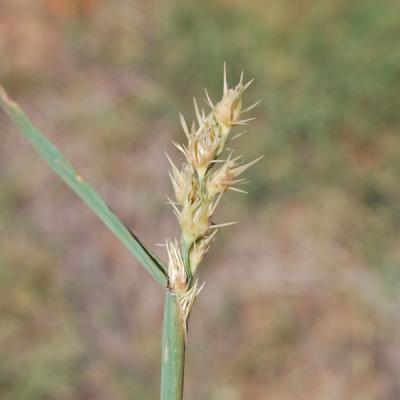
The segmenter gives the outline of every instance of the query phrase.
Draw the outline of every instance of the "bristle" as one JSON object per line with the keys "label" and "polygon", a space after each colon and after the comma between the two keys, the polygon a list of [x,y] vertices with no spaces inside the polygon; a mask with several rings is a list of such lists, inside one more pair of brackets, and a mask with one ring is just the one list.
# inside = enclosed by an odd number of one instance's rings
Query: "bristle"
{"label": "bristle", "polygon": [[175,215],[179,216],[180,212],[175,202],[173,202],[168,196],[167,198],[168,204],[173,208]]}
{"label": "bristle", "polygon": [[261,160],[264,156],[265,155],[262,155],[260,156],[254,160],[243,165],[237,167],[233,169],[235,175],[237,176],[241,174],[256,163]]}
{"label": "bristle", "polygon": [[199,126],[202,124],[202,118],[200,113],[199,110],[197,102],[195,98],[193,98],[194,106],[197,119]]}
{"label": "bristle", "polygon": [[244,190],[240,189],[237,188],[232,186],[233,187],[229,187],[228,190],[229,190],[245,194],[248,194],[248,192]]}
{"label": "bristle", "polygon": [[247,90],[248,86],[249,88],[250,86],[254,81],[255,80],[254,78],[252,79],[246,83],[243,87],[243,91]]}
{"label": "bristle", "polygon": [[252,110],[258,106],[262,101],[262,99],[261,99],[257,101],[250,106],[242,110],[241,113],[246,113]]}
{"label": "bristle", "polygon": [[223,83],[223,94],[225,95],[228,91],[227,75],[226,70],[226,62],[224,62],[224,66]]}
{"label": "bristle", "polygon": [[184,114],[179,113],[179,115],[182,127],[185,134],[188,139],[189,139],[190,135],[185,119],[183,115]]}
{"label": "bristle", "polygon": [[208,93],[207,89],[205,89],[206,98],[208,105],[212,108],[214,108],[214,105]]}
{"label": "bristle", "polygon": [[174,170],[172,171],[179,171],[175,164],[173,162],[171,158],[170,157],[166,151],[165,154],[170,164],[172,169]]}
{"label": "bristle", "polygon": [[209,228],[211,229],[218,229],[218,228],[230,226],[239,223],[236,221],[232,222],[224,223],[213,225]]}
{"label": "bristle", "polygon": [[183,144],[176,143],[175,141],[171,141],[176,148],[180,151],[186,156],[187,154],[187,150]]}
{"label": "bristle", "polygon": [[232,137],[231,140],[235,140],[237,139],[247,132],[246,130],[239,132]]}
{"label": "bristle", "polygon": [[244,71],[241,71],[240,80],[239,81],[239,85],[243,85],[244,73]]}
{"label": "bristle", "polygon": [[256,117],[252,117],[247,119],[237,121],[235,124],[236,125],[246,125],[250,122],[256,119]]}

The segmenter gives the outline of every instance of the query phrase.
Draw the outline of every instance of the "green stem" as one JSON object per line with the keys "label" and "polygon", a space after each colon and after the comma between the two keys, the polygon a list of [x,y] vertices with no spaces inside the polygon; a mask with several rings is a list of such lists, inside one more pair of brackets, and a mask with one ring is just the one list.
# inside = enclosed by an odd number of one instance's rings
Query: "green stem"
{"label": "green stem", "polygon": [[161,368],[161,391],[160,400],[181,400],[183,395],[184,364],[185,358],[185,343],[186,337],[184,324],[182,320],[182,316],[179,301],[175,294],[168,290],[165,295],[164,308],[163,333],[162,345]]}

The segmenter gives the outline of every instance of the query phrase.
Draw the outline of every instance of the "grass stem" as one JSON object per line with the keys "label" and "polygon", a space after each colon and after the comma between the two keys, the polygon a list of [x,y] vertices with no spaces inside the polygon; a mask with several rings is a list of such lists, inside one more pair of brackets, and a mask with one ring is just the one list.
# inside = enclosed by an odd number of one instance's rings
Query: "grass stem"
{"label": "grass stem", "polygon": [[177,296],[172,292],[167,290],[165,295],[164,306],[163,333],[162,344],[161,367],[161,391],[160,400],[181,400],[183,395],[184,366],[185,356],[185,345],[186,337],[181,308]]}

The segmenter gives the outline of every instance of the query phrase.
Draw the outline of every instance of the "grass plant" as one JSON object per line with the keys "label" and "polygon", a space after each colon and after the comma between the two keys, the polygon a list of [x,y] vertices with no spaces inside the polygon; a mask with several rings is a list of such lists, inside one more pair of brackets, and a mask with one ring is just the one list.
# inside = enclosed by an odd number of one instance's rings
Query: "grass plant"
{"label": "grass plant", "polygon": [[232,129],[247,124],[251,119],[243,116],[258,104],[242,108],[242,95],[252,82],[245,83],[242,73],[238,84],[231,89],[228,85],[225,65],[222,99],[214,104],[206,90],[206,101],[210,110],[207,114],[194,99],[196,120],[189,127],[182,115],[180,115],[181,124],[186,138],[186,144],[173,143],[183,153],[184,161],[179,169],[167,154],[171,167],[170,176],[176,200],[169,199],[182,231],[180,240],[166,240],[165,245],[169,261],[165,264],[139,241],[136,235],[113,213],[100,196],[81,175],[77,170],[31,121],[18,105],[11,99],[0,85],[0,105],[41,156],[64,181],[92,210],[136,258],[165,291],[161,365],[161,400],[182,400],[185,357],[189,316],[194,303],[203,286],[199,284],[196,275],[197,269],[207,252],[219,229],[236,222],[214,223],[213,215],[224,193],[229,190],[243,192],[241,185],[247,181],[239,176],[260,159],[246,163],[230,149],[225,148],[228,142],[244,132],[239,132],[232,138]]}

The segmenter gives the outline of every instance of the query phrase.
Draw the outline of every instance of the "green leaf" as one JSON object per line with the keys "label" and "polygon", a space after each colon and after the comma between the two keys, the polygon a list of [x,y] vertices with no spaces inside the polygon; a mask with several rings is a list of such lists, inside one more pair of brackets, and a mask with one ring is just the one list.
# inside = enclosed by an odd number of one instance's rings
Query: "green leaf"
{"label": "green leaf", "polygon": [[4,89],[0,85],[0,104],[5,111],[33,146],[46,161],[50,166],[64,181],[92,210],[137,259],[143,266],[155,279],[159,283],[163,286],[167,285],[166,269],[163,265],[138,239],[121,221],[108,207],[99,195],[78,173],[72,165],[63,155],[30,120],[17,104],[10,99]]}

